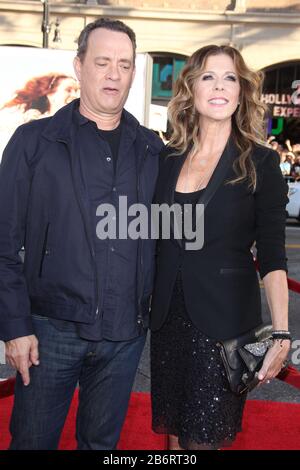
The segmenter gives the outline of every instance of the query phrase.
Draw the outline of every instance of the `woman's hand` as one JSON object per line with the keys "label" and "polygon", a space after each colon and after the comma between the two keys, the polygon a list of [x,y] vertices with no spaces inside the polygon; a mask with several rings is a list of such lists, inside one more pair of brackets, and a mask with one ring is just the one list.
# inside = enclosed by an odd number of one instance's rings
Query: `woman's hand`
{"label": "woman's hand", "polygon": [[274,344],[268,351],[265,357],[262,367],[259,372],[258,377],[262,384],[276,377],[284,366],[284,362],[286,361],[290,348],[291,344],[290,340],[287,339],[283,340],[274,340]]}

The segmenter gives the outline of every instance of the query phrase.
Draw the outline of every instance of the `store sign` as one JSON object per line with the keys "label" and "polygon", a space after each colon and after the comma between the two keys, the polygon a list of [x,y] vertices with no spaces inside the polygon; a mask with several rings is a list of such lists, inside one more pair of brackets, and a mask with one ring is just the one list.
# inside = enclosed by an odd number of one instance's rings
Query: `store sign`
{"label": "store sign", "polygon": [[292,101],[294,105],[300,105],[300,80],[295,80],[292,84],[292,88],[296,90],[294,92],[292,95]]}
{"label": "store sign", "polygon": [[262,102],[270,106],[272,110],[272,117],[284,117],[286,118],[291,117],[300,118],[300,80],[296,80],[291,85],[292,91],[293,89],[296,91],[289,93],[274,93],[262,94],[261,99]]}

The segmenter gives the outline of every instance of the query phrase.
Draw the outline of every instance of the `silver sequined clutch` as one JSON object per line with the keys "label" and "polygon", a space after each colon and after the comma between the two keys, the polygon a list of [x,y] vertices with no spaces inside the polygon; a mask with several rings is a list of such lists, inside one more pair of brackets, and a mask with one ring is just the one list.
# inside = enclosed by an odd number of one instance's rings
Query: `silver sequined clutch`
{"label": "silver sequined clutch", "polygon": [[273,340],[271,339],[267,339],[267,340],[259,342],[247,344],[244,347],[247,351],[254,355],[259,357],[264,356],[269,348],[272,347],[273,343]]}
{"label": "silver sequined clutch", "polygon": [[268,350],[273,345],[272,334],[272,324],[261,324],[253,329],[237,337],[227,340],[220,341],[216,344],[219,347],[221,356],[231,391],[238,395],[251,391],[259,382],[258,376],[258,372],[262,366],[264,358]]}

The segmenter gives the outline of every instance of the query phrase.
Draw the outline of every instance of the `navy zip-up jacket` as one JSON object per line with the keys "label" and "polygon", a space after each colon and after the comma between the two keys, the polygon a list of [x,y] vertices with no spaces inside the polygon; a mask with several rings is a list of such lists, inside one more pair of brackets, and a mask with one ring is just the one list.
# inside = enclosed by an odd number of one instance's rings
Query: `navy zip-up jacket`
{"label": "navy zip-up jacket", "polygon": [[[74,107],[79,105],[75,100],[51,117],[31,122],[18,128],[5,149],[0,167],[0,339],[6,341],[34,333],[31,320],[31,311],[53,318],[89,324],[93,324],[97,318],[100,303],[94,242],[89,216],[90,208],[79,160],[79,143],[73,116]],[[144,204],[150,210],[157,178],[159,153],[163,144],[153,132],[141,126],[133,116],[124,110],[123,114],[124,124],[133,144],[137,163],[137,202]],[[135,320],[137,333],[148,326],[149,303],[152,290],[154,271],[155,240],[139,239],[137,271],[129,274],[137,277],[136,316]],[[26,247],[24,265],[19,255],[22,246]]]}

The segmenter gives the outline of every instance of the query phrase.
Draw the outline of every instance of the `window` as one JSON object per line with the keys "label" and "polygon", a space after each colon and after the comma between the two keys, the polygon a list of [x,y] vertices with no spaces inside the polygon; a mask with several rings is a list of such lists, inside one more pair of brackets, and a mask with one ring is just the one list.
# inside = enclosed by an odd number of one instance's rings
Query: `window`
{"label": "window", "polygon": [[152,102],[159,101],[169,101],[172,95],[173,86],[181,70],[186,62],[186,58],[183,56],[175,56],[164,54],[154,53],[152,54],[153,60],[153,67],[152,90]]}

